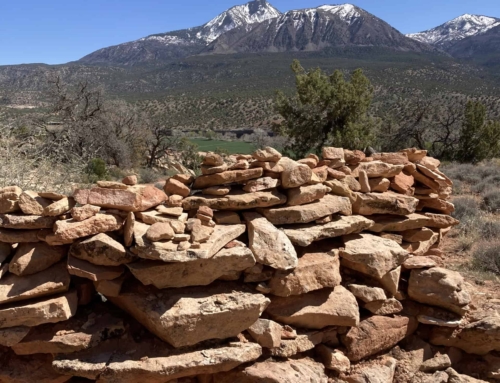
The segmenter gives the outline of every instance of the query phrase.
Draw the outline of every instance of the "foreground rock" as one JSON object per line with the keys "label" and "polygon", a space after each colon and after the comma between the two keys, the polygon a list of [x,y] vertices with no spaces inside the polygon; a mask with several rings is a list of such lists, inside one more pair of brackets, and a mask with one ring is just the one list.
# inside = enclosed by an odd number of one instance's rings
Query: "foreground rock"
{"label": "foreground rock", "polygon": [[249,246],[252,251],[255,255],[257,262],[274,268],[280,270],[288,270],[296,267],[298,261],[297,254],[293,245],[283,231],[279,230],[265,218],[259,214],[253,213],[244,213],[243,216],[246,221],[248,226]]}
{"label": "foreground rock", "polygon": [[63,246],[50,246],[47,244],[42,242],[40,243],[27,243],[19,244],[13,257],[9,264],[9,272],[19,276],[31,275],[42,271],[62,260],[67,255],[67,248]]}
{"label": "foreground rock", "polygon": [[342,258],[342,264],[347,267],[377,278],[381,278],[390,271],[396,268],[403,263],[409,256],[408,252],[403,249],[394,241],[369,234],[355,234],[344,237],[344,241],[345,247],[339,251]]}
{"label": "foreground rock", "polygon": [[128,265],[128,267],[132,274],[145,285],[153,285],[160,289],[172,287],[199,286],[207,285],[219,278],[225,275],[242,271],[255,265],[255,258],[251,251],[245,247],[236,247],[229,249],[223,249],[211,258],[175,263],[169,263],[150,261],[145,261]]}
{"label": "foreground rock", "polygon": [[271,348],[279,347],[281,343],[282,326],[279,324],[273,321],[265,319],[259,319],[247,330],[255,341],[261,345],[262,347]]}
{"label": "foreground rock", "polygon": [[465,313],[471,300],[470,296],[465,288],[465,283],[463,277],[457,272],[436,267],[429,269],[415,269],[411,271],[408,288],[408,293],[411,299],[426,304],[442,307],[461,315]]}
{"label": "foreground rock", "polygon": [[9,274],[0,280],[0,304],[2,304],[35,298],[44,296],[57,294],[69,290],[70,276],[66,269],[64,261],[45,270],[33,275],[25,276],[21,277],[13,274]]}
{"label": "foreground rock", "polygon": [[281,207],[265,209],[259,209],[259,212],[265,216],[269,221],[275,225],[279,225],[303,223],[309,223],[333,214],[338,213],[345,215],[352,215],[351,204],[348,198],[331,195],[327,195],[319,201],[304,205],[287,207]]}
{"label": "foreground rock", "polygon": [[53,217],[45,217],[34,215],[28,215],[6,214],[0,214],[0,227],[10,229],[51,229],[56,221],[57,219]]}
{"label": "foreground rock", "polygon": [[333,289],[324,289],[305,294],[298,296],[292,296],[285,298],[274,298],[266,311],[273,319],[281,323],[304,328],[317,329],[321,329],[328,326],[357,326],[359,322],[359,308],[355,298],[348,290],[341,286],[337,286]]}
{"label": "foreground rock", "polygon": [[208,175],[197,177],[193,185],[193,189],[204,189],[209,187],[222,185],[240,182],[261,177],[263,173],[263,168],[255,168],[253,169],[239,170],[227,171],[211,175]]}
{"label": "foreground rock", "polygon": [[[76,239],[101,233],[119,230],[123,224],[123,219],[117,216],[108,214],[98,214],[84,221],[78,222],[71,219],[67,220],[57,221],[54,226],[54,240],[64,243],[71,243]],[[105,190],[115,190],[113,189],[102,189]]]}
{"label": "foreground rock", "polygon": [[298,360],[272,361],[258,362],[242,370],[237,370],[226,373],[216,374],[213,378],[215,383],[254,383],[258,382],[275,383],[303,383],[307,382],[316,383],[327,383],[328,379],[325,374],[323,365],[308,358]]}
{"label": "foreground rock", "polygon": [[0,363],[0,381],[3,383],[23,383],[27,382],[48,383],[64,383],[69,381],[72,377],[62,375],[54,371],[51,365],[52,360],[52,356],[46,355],[16,356],[13,351],[1,355],[3,363]]}
{"label": "foreground rock", "polygon": [[292,295],[299,295],[325,288],[333,288],[341,283],[340,269],[339,271],[340,264],[338,255],[333,251],[329,253],[316,252],[318,253],[305,253],[298,261],[297,267],[292,271],[277,271],[268,283],[272,295],[286,297]]}
{"label": "foreground rock", "polygon": [[28,334],[30,330],[30,327],[22,326],[16,326],[18,327],[13,327],[2,329],[0,329],[0,346],[11,347],[17,344],[25,338]]}
{"label": "foreground rock", "polygon": [[109,266],[117,266],[131,262],[134,260],[134,256],[127,251],[123,245],[105,233],[101,233],[89,238],[75,243],[71,246],[70,255],[75,257],[92,263],[96,265]]}
{"label": "foreground rock", "polygon": [[452,217],[447,215],[427,213],[421,214],[415,213],[400,217],[390,216],[383,215],[370,217],[376,223],[368,230],[375,232],[399,232],[416,229],[420,229],[424,227],[433,228],[446,228],[458,225],[459,221]]}
{"label": "foreground rock", "polygon": [[359,323],[360,326],[351,328],[343,338],[343,342],[348,351],[347,355],[350,360],[356,362],[360,360],[384,350],[388,349],[394,346],[408,334],[409,319],[405,317],[398,317],[392,318],[381,316],[374,316]]}
{"label": "foreground rock", "polygon": [[275,190],[271,191],[263,191],[251,193],[233,192],[224,196],[217,197],[195,196],[189,197],[183,200],[182,205],[185,210],[197,209],[202,206],[207,206],[215,210],[245,210],[262,207],[267,207],[284,204],[286,201],[286,196]]}
{"label": "foreground rock", "polygon": [[208,339],[223,339],[235,336],[255,323],[270,301],[262,295],[244,292],[235,287],[228,284],[221,284],[208,287],[173,290],[167,293],[152,290],[150,294],[138,292],[139,286],[129,286],[129,291],[124,291],[117,297],[108,297],[111,302],[128,312],[142,324],[161,339],[176,347],[192,345]]}
{"label": "foreground rock", "polygon": [[359,233],[371,227],[374,223],[373,221],[362,216],[338,216],[333,218],[331,222],[322,225],[318,224],[314,224],[298,225],[286,227],[283,230],[288,237],[294,244],[305,247],[308,246],[315,241],[319,241],[328,238],[333,238],[355,233]]}
{"label": "foreground rock", "polygon": [[356,193],[356,201],[353,205],[353,211],[355,214],[366,215],[382,214],[405,215],[414,213],[419,202],[418,199],[408,196],[401,195],[393,193]]}
{"label": "foreground rock", "polygon": [[78,298],[75,290],[62,295],[48,298],[44,300],[31,301],[27,303],[14,305],[0,306],[0,328],[5,328],[19,326],[25,326],[32,327],[47,323],[54,323],[67,320],[74,315],[75,315],[78,303]]}

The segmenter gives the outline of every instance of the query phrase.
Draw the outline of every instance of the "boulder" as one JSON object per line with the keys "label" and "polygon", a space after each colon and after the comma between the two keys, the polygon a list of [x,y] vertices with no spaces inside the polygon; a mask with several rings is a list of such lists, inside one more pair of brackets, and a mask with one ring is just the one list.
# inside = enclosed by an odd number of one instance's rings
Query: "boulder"
{"label": "boulder", "polygon": [[410,255],[394,241],[369,234],[353,234],[344,237],[344,248],[340,250],[340,255],[342,259],[342,264],[349,268],[380,279],[387,273],[402,264]]}
{"label": "boulder", "polygon": [[282,155],[275,149],[271,147],[264,147],[263,149],[259,149],[255,151],[252,155],[252,157],[258,161],[269,162],[277,162],[281,159]]}
{"label": "boulder", "polygon": [[87,204],[83,206],[79,207],[74,207],[71,211],[71,215],[73,219],[73,220],[78,222],[83,221],[94,216],[99,212],[101,208],[100,207]]}
{"label": "boulder", "polygon": [[335,350],[323,344],[318,344],[315,349],[316,353],[322,362],[325,368],[341,373],[345,374],[349,372],[351,367],[349,359],[345,356],[343,352],[338,350]]}
{"label": "boulder", "polygon": [[0,228],[13,229],[31,230],[36,229],[51,229],[58,218],[52,217],[45,217],[34,215],[28,215],[6,214],[0,214]]}
{"label": "boulder", "polygon": [[387,192],[390,186],[391,182],[389,179],[385,178],[377,177],[379,178],[370,178],[368,181],[371,191],[372,192],[377,192],[382,193]]}
{"label": "boulder", "polygon": [[415,148],[407,148],[409,149],[404,149],[399,152],[403,153],[406,153],[407,156],[409,161],[413,162],[417,162],[423,159],[427,154],[427,150],[423,150]]}
{"label": "boulder", "polygon": [[135,175],[131,175],[124,177],[121,182],[126,185],[131,186],[133,186],[137,184],[138,182],[137,176]]}
{"label": "boulder", "polygon": [[393,165],[380,161],[372,161],[370,162],[361,162],[358,169],[361,171],[365,171],[369,178],[379,178],[377,177],[389,178],[393,177],[401,173],[405,165]]}
{"label": "boulder", "polygon": [[224,162],[223,158],[219,154],[212,152],[208,152],[203,159],[203,165],[210,166],[219,166],[224,164]]}
{"label": "boulder", "polygon": [[41,197],[36,192],[32,191],[24,191],[19,197],[19,206],[23,213],[27,215],[36,215],[40,216],[43,215],[44,209],[51,204],[52,201]]}
{"label": "boulder", "polygon": [[263,173],[263,168],[254,168],[252,169],[227,171],[211,175],[206,175],[197,177],[193,185],[193,189],[205,189],[209,187],[241,182],[261,177]]}
{"label": "boulder", "polygon": [[351,151],[351,150],[344,149],[344,157],[346,164],[351,165],[356,165],[366,158],[366,156],[362,151],[358,150]]}
{"label": "boulder", "polygon": [[325,374],[323,365],[308,358],[303,358],[298,360],[289,359],[291,360],[274,361],[270,360],[259,362],[242,369],[216,374],[213,377],[213,383],[265,383],[303,383],[307,382],[316,383],[327,383],[328,379]]}
{"label": "boulder", "polygon": [[78,299],[76,291],[70,291],[63,295],[36,300],[14,305],[0,306],[0,328],[6,328],[18,326],[25,326],[32,327],[47,323],[54,323],[67,320],[74,315],[75,315],[78,303]]}
{"label": "boulder", "polygon": [[56,217],[70,211],[75,205],[75,202],[73,198],[66,198],[67,197],[64,198],[52,203],[46,207],[45,207],[43,211],[43,215],[46,216]]}
{"label": "boulder", "polygon": [[281,334],[283,329],[281,325],[271,320],[265,319],[258,319],[254,324],[247,329],[252,338],[263,347],[268,348],[272,348],[279,347],[281,343]]}
{"label": "boulder", "polygon": [[251,251],[245,247],[235,247],[233,248],[220,250],[216,255],[208,259],[198,259],[177,263],[168,263],[153,261],[145,261],[129,264],[128,267],[134,276],[145,285],[153,285],[160,289],[173,287],[198,286],[202,286],[210,284],[222,276],[234,272],[239,272],[255,265],[255,259]]}
{"label": "boulder", "polygon": [[332,194],[345,197],[348,197],[352,204],[356,201],[356,197],[346,181],[334,180],[329,180],[323,183],[327,186],[330,187],[331,191]]}
{"label": "boulder", "polygon": [[70,256],[69,255],[67,263],[67,268],[70,274],[76,276],[94,281],[109,280],[115,279],[121,276],[125,272],[125,268],[122,266],[106,266],[96,265],[92,263]]}
{"label": "boulder", "polygon": [[212,186],[214,187],[209,187],[202,190],[202,194],[206,195],[217,196],[223,196],[229,194],[231,190],[231,186]]}
{"label": "boulder", "polygon": [[268,207],[276,205],[280,205],[286,203],[286,196],[275,190],[270,191],[265,191],[250,193],[246,193],[239,191],[231,193],[221,197],[216,197],[192,196],[183,200],[183,206],[184,210],[195,210],[202,206],[207,206],[215,210],[246,210],[256,208]]}
{"label": "boulder", "polygon": [[218,212],[214,212],[214,218],[213,218],[217,225],[228,225],[241,224],[241,220],[239,215],[238,214],[238,213],[227,211],[216,211]]}
{"label": "boulder", "polygon": [[437,354],[436,356],[423,362],[420,367],[420,371],[431,373],[438,371],[446,370],[447,368],[451,367],[451,362],[450,357],[446,354]]}
{"label": "boulder", "polygon": [[330,147],[323,147],[322,150],[322,158],[326,160],[344,160],[345,158],[344,149],[340,148]]}
{"label": "boulder", "polygon": [[165,240],[169,240],[173,239],[176,234],[173,229],[169,222],[157,222],[150,226],[146,233],[146,237],[153,242]]}
{"label": "boulder", "polygon": [[369,303],[375,301],[386,300],[387,298],[385,293],[383,289],[376,287],[365,286],[365,285],[350,284],[348,287],[355,297],[366,303]]}
{"label": "boulder", "polygon": [[281,174],[281,184],[284,189],[296,188],[310,182],[312,177],[312,171],[310,167],[304,164],[299,163],[288,158],[284,157],[279,161],[279,165],[283,166],[283,172]]}
{"label": "boulder", "polygon": [[332,221],[325,224],[309,224],[289,226],[285,227],[283,230],[290,240],[296,245],[305,247],[316,241],[319,241],[328,238],[333,238],[355,233],[359,233],[370,228],[374,223],[373,221],[360,215],[354,216],[336,216],[332,218]]}
{"label": "boulder", "polygon": [[246,293],[239,288],[228,283],[206,287],[188,288],[165,292],[152,290],[149,294],[143,291],[145,287],[134,284],[127,286],[128,290],[124,291],[117,297],[107,297],[110,301],[131,315],[159,338],[175,347],[180,347],[192,345],[208,339],[223,339],[235,336],[255,323],[270,301],[261,294]]}
{"label": "boulder", "polygon": [[465,282],[462,276],[458,272],[436,267],[429,269],[415,269],[411,271],[408,286],[408,294],[410,298],[418,302],[431,305],[445,308],[462,316],[468,309],[467,305],[471,302],[471,298],[465,287]]}
{"label": "boulder", "polygon": [[260,209],[257,210],[266,217],[269,221],[275,225],[293,224],[302,223],[309,223],[321,218],[337,213],[345,215],[352,215],[351,204],[348,198],[328,194],[320,200],[306,205],[278,207],[274,208]]}
{"label": "boulder", "polygon": [[63,259],[67,254],[67,248],[63,246],[50,246],[47,244],[42,242],[40,243],[25,243],[19,244],[13,257],[9,264],[9,272],[19,276],[31,275],[45,270]]}
{"label": "boulder", "polygon": [[271,290],[271,294],[278,296],[287,297],[291,295],[299,295],[325,288],[333,288],[341,283],[340,269],[339,271],[340,264],[338,256],[334,251],[329,253],[313,252],[304,254],[298,261],[296,268],[290,271],[277,271],[268,283],[268,285]]}
{"label": "boulder", "polygon": [[337,286],[333,289],[328,288],[314,291],[304,295],[285,297],[277,297],[273,299],[266,312],[271,318],[281,323],[304,328],[315,329],[320,329],[330,326],[357,326],[359,322],[359,308],[355,298],[348,290],[341,286]]}
{"label": "boulder", "polygon": [[398,361],[394,358],[385,356],[381,359],[365,364],[357,365],[350,374],[347,379],[347,383],[390,383],[394,382],[394,377]]}
{"label": "boulder", "polygon": [[437,265],[436,261],[429,257],[425,256],[417,256],[409,258],[403,263],[403,267],[408,270],[415,269],[420,269],[436,267]]}
{"label": "boulder", "polygon": [[156,210],[165,215],[174,217],[178,217],[182,216],[183,212],[183,211],[182,207],[168,207],[164,205],[160,205],[156,207]]}
{"label": "boulder", "polygon": [[353,211],[355,214],[366,215],[382,214],[405,215],[414,213],[419,202],[418,199],[412,197],[386,192],[388,193],[356,193],[356,201],[353,205]]}
{"label": "boulder", "polygon": [[261,264],[266,265],[279,270],[288,270],[296,267],[298,261],[297,254],[293,245],[283,231],[279,230],[270,222],[258,213],[249,212],[243,214],[244,218],[247,222],[249,241],[249,246],[254,254],[257,261]]}
{"label": "boulder", "polygon": [[462,374],[460,374],[452,368],[451,367],[447,369],[444,372],[448,378],[447,383],[487,383],[486,381],[474,378],[470,376]]}
{"label": "boulder", "polygon": [[403,216],[397,217],[398,216],[383,215],[371,217],[372,220],[375,221],[375,225],[368,229],[371,231],[379,233],[382,232],[399,232],[426,227],[431,228],[446,228],[458,225],[459,221],[452,217],[447,215],[427,213],[423,214],[414,213]]}
{"label": "boulder", "polygon": [[400,313],[403,309],[403,305],[399,301],[394,298],[389,298],[391,299],[373,301],[366,304],[363,307],[370,312],[375,315],[390,315]]}
{"label": "boulder", "polygon": [[168,198],[166,194],[152,185],[137,185],[129,187],[125,190],[119,189],[93,188],[86,192],[76,191],[73,196],[77,202],[83,205],[89,204],[102,207],[119,210],[136,212],[141,211],[145,211],[166,201]]}
{"label": "boulder", "polygon": [[54,230],[55,238],[63,243],[70,243],[79,238],[86,237],[97,234],[102,233],[119,230],[123,225],[123,219],[119,216],[108,214],[98,214],[82,222],[75,222],[73,219],[57,221],[54,226]]}
{"label": "boulder", "polygon": [[493,351],[500,351],[500,316],[496,315],[490,315],[478,321],[470,323],[458,329],[450,327],[441,327],[436,326],[432,328],[429,341],[435,345],[441,346],[456,347],[470,354],[485,355]]}
{"label": "boulder", "polygon": [[274,179],[270,177],[264,177],[248,181],[243,187],[243,191],[250,193],[267,190],[275,188],[280,185],[280,179]]}
{"label": "boulder", "polygon": [[63,261],[53,266],[34,275],[22,276],[18,276],[14,274],[8,274],[0,280],[0,304],[14,302],[66,292],[69,288],[70,282],[70,278]]}
{"label": "boulder", "polygon": [[135,261],[135,256],[126,250],[124,246],[105,233],[101,233],[94,236],[75,243],[71,246],[70,253],[71,256],[87,261],[96,265],[107,266],[117,266]]}
{"label": "boulder", "polygon": [[369,356],[379,353],[379,352],[393,347],[404,338],[408,335],[409,319],[405,317],[397,317],[393,318],[381,316],[374,316],[360,322],[359,326],[351,328],[342,338],[343,343],[347,349],[347,356],[352,362],[357,362]]}
{"label": "boulder", "polygon": [[214,231],[213,227],[206,226],[202,224],[202,222],[198,219],[196,219],[196,221],[193,225],[191,229],[191,240],[194,244],[194,242],[203,243],[207,242]]}
{"label": "boulder", "polygon": [[279,347],[274,348],[270,350],[270,354],[275,357],[288,358],[292,357],[300,353],[306,352],[313,349],[317,345],[321,343],[323,336],[321,332],[313,332],[299,335],[292,339],[281,340]]}
{"label": "boulder", "polygon": [[164,190],[167,195],[179,195],[183,197],[185,197],[189,196],[190,192],[190,190],[188,186],[187,186],[183,183],[173,178],[169,178],[171,179],[168,179],[166,183],[165,182]]}
{"label": "boulder", "polygon": [[428,210],[448,215],[451,215],[455,211],[455,207],[452,203],[439,198],[433,198],[431,194],[431,196],[419,197],[419,201],[417,209],[420,211],[423,210],[430,211]]}
{"label": "boulder", "polygon": [[287,200],[287,206],[293,206],[302,205],[322,199],[331,189],[323,184],[318,184],[312,185],[303,186],[296,188],[288,189],[287,192],[288,199]]}

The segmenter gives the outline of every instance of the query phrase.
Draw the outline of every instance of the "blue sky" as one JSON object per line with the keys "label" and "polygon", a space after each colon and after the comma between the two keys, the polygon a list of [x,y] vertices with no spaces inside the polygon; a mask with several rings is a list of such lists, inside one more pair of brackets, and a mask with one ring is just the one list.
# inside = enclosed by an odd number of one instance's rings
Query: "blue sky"
{"label": "blue sky", "polygon": [[[42,63],[56,64],[76,60],[93,51],[108,46],[132,40],[152,34],[201,25],[231,6],[244,3],[245,0],[53,0],[2,0],[0,6],[0,65],[27,63]],[[500,0],[357,0],[352,3],[374,14],[404,33],[417,32],[431,28],[465,13],[479,14],[500,17]],[[326,0],[269,0],[280,11],[324,5]]]}

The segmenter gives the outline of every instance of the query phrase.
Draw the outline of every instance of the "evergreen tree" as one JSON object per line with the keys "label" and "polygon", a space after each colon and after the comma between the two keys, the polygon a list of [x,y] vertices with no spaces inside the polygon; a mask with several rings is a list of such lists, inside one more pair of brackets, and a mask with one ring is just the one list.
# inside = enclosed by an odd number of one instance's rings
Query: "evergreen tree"
{"label": "evergreen tree", "polygon": [[296,80],[296,94],[289,98],[282,92],[278,92],[276,102],[276,110],[285,119],[276,129],[278,133],[290,138],[288,149],[298,156],[303,156],[312,150],[318,151],[324,146],[335,146],[353,149],[362,149],[368,145],[372,138],[372,133],[378,121],[368,115],[368,110],[371,104],[373,96],[373,88],[370,82],[359,68],[352,73],[350,80],[346,80],[343,74],[338,70],[329,76],[319,68],[308,72],[301,66],[298,60],[293,60],[292,67]]}

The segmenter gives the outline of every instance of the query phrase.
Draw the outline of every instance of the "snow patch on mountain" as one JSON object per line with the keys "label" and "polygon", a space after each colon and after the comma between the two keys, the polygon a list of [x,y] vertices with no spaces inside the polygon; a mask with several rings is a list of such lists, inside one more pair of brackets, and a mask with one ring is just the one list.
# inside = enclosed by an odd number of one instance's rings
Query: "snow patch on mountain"
{"label": "snow patch on mountain", "polygon": [[500,19],[491,17],[478,15],[464,14],[437,27],[429,30],[418,33],[408,34],[406,36],[418,41],[434,45],[443,45],[461,40],[465,38],[483,33],[496,26],[500,25]]}

